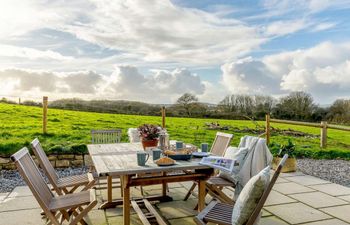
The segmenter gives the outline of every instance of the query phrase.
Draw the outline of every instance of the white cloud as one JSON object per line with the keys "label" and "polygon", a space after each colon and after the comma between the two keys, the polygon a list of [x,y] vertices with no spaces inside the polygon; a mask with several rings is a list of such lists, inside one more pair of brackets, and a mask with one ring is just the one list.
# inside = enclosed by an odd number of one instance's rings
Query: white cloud
{"label": "white cloud", "polygon": [[185,69],[176,69],[171,71],[163,70],[154,70],[151,74],[147,75],[140,74],[136,67],[130,66],[118,66],[110,78],[110,82],[106,89],[107,93],[112,93],[119,98],[131,100],[143,100],[147,102],[157,102],[155,103],[174,102],[181,94],[188,92],[195,94],[203,94],[205,90],[205,86],[202,82],[199,76],[196,75]]}
{"label": "white cloud", "polygon": [[0,84],[10,84],[11,89],[1,90],[0,93],[4,95],[17,95],[25,97],[27,94],[36,95],[31,92],[35,92],[38,96],[49,93],[59,96],[63,96],[71,94],[86,94],[91,97],[98,92],[100,86],[103,84],[104,76],[91,71],[84,71],[65,73],[61,73],[46,71],[16,69],[15,69],[7,69],[3,70],[0,70]]}
{"label": "white cloud", "polygon": [[95,7],[84,15],[88,20],[83,23],[67,24],[61,29],[75,35],[79,38],[108,48],[130,52],[137,54],[148,62],[180,62],[185,64],[210,65],[221,63],[227,60],[231,60],[245,54],[258,46],[265,41],[264,38],[259,37],[256,29],[234,19],[222,18],[210,13],[199,10],[186,8],[181,8],[173,4],[168,0],[153,0],[145,1],[141,0],[133,1],[115,1],[91,0]]}
{"label": "white cloud", "polygon": [[223,77],[223,84],[233,93],[248,93],[246,94],[258,93],[278,95],[292,91],[305,91],[314,95],[316,100],[320,102],[330,102],[339,97],[350,97],[350,43],[337,43],[325,42],[311,48],[269,55],[265,56],[261,59],[255,59],[249,58],[222,65]]}
{"label": "white cloud", "polygon": [[279,82],[273,76],[272,78],[270,72],[264,63],[259,60],[256,60],[250,57],[243,59],[230,63],[222,65],[221,69],[223,73],[222,78],[222,83],[231,93],[260,94],[267,94],[277,92],[278,88],[276,90],[276,82]]}
{"label": "white cloud", "polygon": [[10,38],[17,38],[31,31],[46,28],[56,29],[60,28],[63,24],[67,24],[75,20],[79,21],[80,11],[85,11],[86,8],[91,6],[84,1],[54,1],[32,0],[28,0],[24,1],[20,0],[1,0],[0,5],[0,39],[6,40]]}
{"label": "white cloud", "polygon": [[0,70],[0,87],[4,85],[4,89],[0,91],[0,95],[16,95],[26,97],[27,95],[39,97],[46,94],[52,95],[56,98],[77,97],[81,97],[93,99],[99,98],[110,99],[120,99],[144,101],[154,103],[169,103],[173,102],[184,93],[189,92],[198,95],[203,95],[207,86],[201,81],[200,77],[185,69],[176,69],[171,71],[163,70],[157,70],[153,71],[148,75],[141,74],[136,67],[119,65],[111,75],[105,75],[90,71],[82,71],[63,73],[44,71],[16,69],[10,69]]}
{"label": "white cloud", "polygon": [[60,53],[49,50],[47,50],[43,51],[31,48],[23,47],[19,47],[10,45],[6,45],[0,44],[0,57],[10,57],[23,58],[31,60],[39,60],[46,59],[63,61],[64,60],[71,60],[74,58],[69,56],[64,56]]}
{"label": "white cloud", "polygon": [[336,26],[337,24],[338,23],[329,22],[325,22],[323,23],[317,24],[312,30],[312,32],[317,32],[327,30],[332,28]]}
{"label": "white cloud", "polygon": [[310,23],[307,22],[303,19],[298,19],[296,20],[282,20],[273,22],[267,25],[267,26],[264,33],[269,36],[276,36],[274,35],[280,36],[285,35],[299,31],[305,29],[310,26]]}

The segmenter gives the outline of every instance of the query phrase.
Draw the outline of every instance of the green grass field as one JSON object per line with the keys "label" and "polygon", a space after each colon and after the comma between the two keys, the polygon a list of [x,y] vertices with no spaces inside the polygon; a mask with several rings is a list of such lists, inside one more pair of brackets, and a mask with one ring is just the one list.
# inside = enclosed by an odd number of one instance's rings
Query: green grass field
{"label": "green grass field", "polygon": [[[4,104],[0,103],[0,155],[7,156],[24,146],[28,146],[31,140],[38,137],[47,151],[56,152],[75,151],[82,152],[86,151],[85,144],[90,142],[90,129],[119,128],[123,130],[122,142],[127,142],[127,129],[131,127],[137,127],[144,123],[161,124],[161,117],[109,114],[71,111],[65,110],[49,109],[48,116],[48,134],[42,135],[42,109],[37,107]],[[168,117],[166,121],[166,125],[172,139],[180,140],[198,145],[203,142],[212,143],[215,136],[216,130],[208,130],[205,126],[205,122],[218,122],[223,126],[230,126],[229,130],[224,132],[235,134],[232,145],[237,146],[241,137],[245,135],[253,134],[243,130],[247,128],[255,129],[255,124],[250,121],[236,120],[201,119],[185,118],[174,118]],[[347,132],[328,129],[328,149],[320,149],[319,144],[319,137],[294,137],[286,135],[277,134],[273,134],[271,138],[272,142],[283,144],[291,137],[297,147],[297,155],[315,158],[339,158],[350,159],[350,132]],[[291,129],[308,133],[310,134],[319,135],[320,130],[316,128],[278,124],[272,124],[272,127],[282,129]],[[263,121],[258,124],[264,125]]]}

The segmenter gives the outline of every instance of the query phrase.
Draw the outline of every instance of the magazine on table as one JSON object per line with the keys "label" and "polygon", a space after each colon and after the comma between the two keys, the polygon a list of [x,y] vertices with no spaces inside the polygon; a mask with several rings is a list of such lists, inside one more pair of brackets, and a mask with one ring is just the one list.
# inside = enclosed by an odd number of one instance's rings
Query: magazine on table
{"label": "magazine on table", "polygon": [[222,170],[224,172],[232,173],[234,166],[235,160],[230,159],[222,157],[212,156],[208,156],[210,157],[204,157],[200,162],[200,164],[205,165],[212,167],[216,169]]}

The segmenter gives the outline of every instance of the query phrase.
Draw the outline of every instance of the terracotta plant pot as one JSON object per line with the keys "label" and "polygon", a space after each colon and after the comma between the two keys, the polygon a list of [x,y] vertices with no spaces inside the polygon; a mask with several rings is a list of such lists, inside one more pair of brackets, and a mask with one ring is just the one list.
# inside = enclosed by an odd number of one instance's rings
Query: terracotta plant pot
{"label": "terracotta plant pot", "polygon": [[148,147],[157,147],[158,143],[158,139],[148,140],[142,139],[142,142],[141,140],[144,150]]}
{"label": "terracotta plant pot", "polygon": [[[288,158],[284,166],[281,171],[281,172],[285,173],[290,172],[295,172],[297,169],[297,163],[295,158]],[[273,158],[272,167],[275,171],[276,170],[279,163],[279,162],[283,159],[279,157],[275,157]]]}

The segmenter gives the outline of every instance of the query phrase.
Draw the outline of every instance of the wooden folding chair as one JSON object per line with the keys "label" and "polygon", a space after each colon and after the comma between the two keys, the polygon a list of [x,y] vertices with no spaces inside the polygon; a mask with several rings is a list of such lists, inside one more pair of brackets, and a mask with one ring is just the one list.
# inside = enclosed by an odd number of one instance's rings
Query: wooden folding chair
{"label": "wooden folding chair", "polygon": [[121,141],[122,130],[120,129],[113,129],[109,130],[91,130],[91,140],[92,144],[98,144],[115,143],[120,143]]}
{"label": "wooden folding chair", "polygon": [[[209,223],[217,224],[222,225],[232,225],[232,214],[234,205],[223,203],[216,201],[212,201],[206,208],[197,215],[194,219],[197,225],[203,225]],[[248,220],[244,225],[253,225],[257,219],[275,183],[288,157],[287,153],[281,161],[278,166],[269,184],[263,193],[258,203],[254,209]]]}
{"label": "wooden folding chair", "polygon": [[[212,154],[216,156],[223,156],[225,153],[227,148],[228,148],[233,137],[233,134],[229,134],[220,132],[217,132],[216,136],[210,151],[211,153]],[[195,181],[187,193],[184,199],[185,202],[193,193],[193,190],[196,188],[197,184]]]}
{"label": "wooden folding chair", "polygon": [[26,147],[18,151],[18,152],[11,156],[12,161],[14,161],[17,167],[19,172],[29,187],[34,196],[43,210],[48,220],[46,224],[61,225],[66,219],[70,225],[74,225],[79,223],[86,224],[83,218],[97,203],[94,190],[84,191],[77,193],[63,195],[55,197],[52,192],[51,192],[34,161],[30,155]]}
{"label": "wooden folding chair", "polygon": [[[111,130],[105,129],[101,129],[103,130],[91,130],[91,143],[94,144],[108,144],[119,143],[121,142],[122,130],[120,129],[109,129]],[[111,190],[113,188],[118,188],[122,189],[122,186],[120,180],[118,181],[113,181],[113,179],[111,176],[107,176],[107,183],[104,178],[99,177],[97,178],[96,174],[94,177],[98,179],[98,186],[96,189],[108,189],[109,186]],[[121,189],[121,196],[122,194],[123,193]],[[115,186],[112,185],[115,184]],[[117,178],[119,177],[114,177]]]}
{"label": "wooden folding chair", "polygon": [[67,177],[59,178],[54,168],[50,162],[43,149],[38,139],[36,138],[31,142],[31,146],[34,153],[36,157],[39,161],[40,166],[44,171],[56,193],[60,195],[72,193],[79,187],[83,187],[83,191],[87,190],[93,187],[95,183],[95,179],[94,179],[92,174],[88,173],[80,175],[76,175]]}

